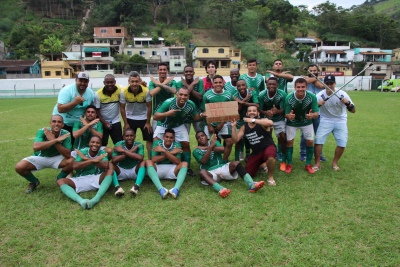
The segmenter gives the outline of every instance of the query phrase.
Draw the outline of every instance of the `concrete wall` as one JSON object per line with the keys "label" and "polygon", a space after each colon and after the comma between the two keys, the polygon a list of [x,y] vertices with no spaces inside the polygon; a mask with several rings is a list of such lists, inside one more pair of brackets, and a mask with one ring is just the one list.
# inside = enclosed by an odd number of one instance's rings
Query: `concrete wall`
{"label": "concrete wall", "polygon": [[42,74],[40,73],[38,74],[6,74],[6,79],[29,79],[42,78]]}

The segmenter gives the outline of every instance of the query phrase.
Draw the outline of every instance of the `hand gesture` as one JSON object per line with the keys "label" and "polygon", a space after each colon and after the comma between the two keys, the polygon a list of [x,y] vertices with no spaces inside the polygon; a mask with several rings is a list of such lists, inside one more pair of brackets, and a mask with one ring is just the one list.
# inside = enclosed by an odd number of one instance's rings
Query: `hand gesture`
{"label": "hand gesture", "polygon": [[182,153],[184,151],[180,148],[177,147],[175,148],[171,151],[170,152],[170,153],[175,155],[176,154]]}
{"label": "hand gesture", "polygon": [[89,122],[89,126],[92,126],[96,124],[101,120],[97,118],[98,119],[92,120],[94,121]]}
{"label": "hand gesture", "polygon": [[153,77],[151,76],[150,75],[150,80],[157,86],[159,86],[161,83]]}
{"label": "hand gesture", "polygon": [[106,156],[107,158],[107,153],[103,154],[93,159],[92,159],[94,163],[97,163],[104,159]]}
{"label": "hand gesture", "polygon": [[249,91],[257,91],[252,87],[247,89],[249,89]]}
{"label": "hand gesture", "polygon": [[[322,100],[318,102],[318,106],[320,106],[324,105],[326,101]],[[342,98],[342,100],[343,100],[343,99]]]}
{"label": "hand gesture", "polygon": [[141,144],[139,144],[135,146],[131,149],[129,151],[133,153],[135,151],[136,151],[137,148],[143,145]]}
{"label": "hand gesture", "polygon": [[231,127],[236,129],[237,124],[236,120],[232,120],[231,123]]}
{"label": "hand gesture", "polygon": [[306,114],[306,118],[309,120],[313,119],[313,115],[312,110],[311,108],[308,114]]}
{"label": "hand gesture", "polygon": [[[247,100],[251,97],[252,91],[249,91],[249,95],[248,93],[247,95],[243,100],[243,102],[247,102]],[[255,91],[254,89],[253,91]]]}
{"label": "hand gesture", "polygon": [[344,104],[350,103],[346,98],[342,98],[340,101]]}
{"label": "hand gesture", "polygon": [[207,116],[206,111],[205,111],[201,113],[201,117],[206,118],[207,118]]}
{"label": "hand gesture", "polygon": [[253,118],[245,117],[244,116],[243,121],[246,122],[251,123]]}
{"label": "hand gesture", "polygon": [[147,83],[143,80],[140,78],[140,84],[145,87],[147,87]]}
{"label": "hand gesture", "polygon": [[195,85],[199,83],[200,79],[200,77],[196,77],[196,79],[194,79],[193,84]]}
{"label": "hand gesture", "polygon": [[217,134],[214,134],[211,140],[210,145],[211,147],[215,147],[216,145],[217,138]]}
{"label": "hand gesture", "polygon": [[283,71],[282,74],[286,74],[292,72],[290,71]]}
{"label": "hand gesture", "polygon": [[152,127],[149,122],[146,122],[144,126],[144,130],[147,129],[148,133],[151,134],[153,133]]}
{"label": "hand gesture", "polygon": [[274,106],[276,105],[273,105],[273,109],[272,107],[271,111],[273,114],[273,115],[277,114],[278,109]]}
{"label": "hand gesture", "polygon": [[153,147],[152,151],[157,152],[161,152],[159,153],[164,152],[167,151],[160,145]]}
{"label": "hand gesture", "polygon": [[267,110],[266,112],[266,116],[270,118],[272,118],[274,114],[272,110],[271,108],[271,110]]}
{"label": "hand gesture", "polygon": [[75,95],[74,102],[78,104],[81,104],[87,100],[85,99],[80,95],[78,96],[75,92]]}
{"label": "hand gesture", "polygon": [[232,96],[234,99],[236,101],[240,104],[244,103],[239,99],[234,96]]}
{"label": "hand gesture", "polygon": [[108,130],[112,129],[110,127],[111,123],[109,121],[105,121],[103,124],[103,127]]}
{"label": "hand gesture", "polygon": [[175,114],[175,112],[179,112],[182,110],[170,110],[167,112],[167,116],[169,117],[173,117]]}
{"label": "hand gesture", "polygon": [[287,118],[290,120],[294,120],[296,115],[292,112],[294,111],[292,109],[291,111],[288,115],[287,113]]}
{"label": "hand gesture", "polygon": [[120,153],[124,153],[125,151],[124,147],[123,149],[122,146],[115,146],[113,149],[114,151]]}
{"label": "hand gesture", "polygon": [[184,77],[181,77],[182,84],[187,88],[188,88],[188,84],[185,79]]}
{"label": "hand gesture", "polygon": [[57,138],[57,141],[60,142],[64,141],[64,140],[70,136],[70,133],[68,133],[63,135],[62,135]]}
{"label": "hand gesture", "polygon": [[85,161],[89,159],[89,158],[84,155],[80,150],[76,149],[73,150],[77,153],[78,157],[79,156]]}
{"label": "hand gesture", "polygon": [[88,124],[86,121],[83,117],[80,117],[80,122],[85,126],[89,125]]}
{"label": "hand gesture", "polygon": [[54,134],[46,127],[44,129],[44,133],[46,137],[49,141],[51,141],[55,139],[56,139]]}
{"label": "hand gesture", "polygon": [[194,146],[195,150],[196,148],[202,150],[207,150],[208,147],[206,146]]}
{"label": "hand gesture", "polygon": [[174,77],[173,76],[168,78],[162,83],[166,85],[169,84],[173,79],[174,81]]}

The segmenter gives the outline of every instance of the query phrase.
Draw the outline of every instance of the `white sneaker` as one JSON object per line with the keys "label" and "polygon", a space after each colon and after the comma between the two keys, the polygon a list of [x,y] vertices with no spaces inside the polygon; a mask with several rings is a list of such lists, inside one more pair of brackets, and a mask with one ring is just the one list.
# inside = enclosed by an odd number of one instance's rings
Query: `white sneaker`
{"label": "white sneaker", "polygon": [[118,185],[115,189],[115,196],[121,196],[125,194],[125,191],[119,186]]}

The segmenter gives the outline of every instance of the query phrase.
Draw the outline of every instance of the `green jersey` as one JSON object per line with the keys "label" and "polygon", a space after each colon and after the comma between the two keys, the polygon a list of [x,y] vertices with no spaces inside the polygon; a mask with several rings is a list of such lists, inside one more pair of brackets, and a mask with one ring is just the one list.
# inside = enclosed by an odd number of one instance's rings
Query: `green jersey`
{"label": "green jersey", "polygon": [[[83,134],[74,140],[74,149],[78,149],[79,150],[89,147],[89,143],[90,139],[92,136],[92,134],[89,128],[83,133]],[[89,126],[100,133],[103,133],[103,127],[101,122],[99,122],[91,126]],[[79,121],[74,123],[73,132],[78,130],[84,127],[84,124],[81,122]]]}
{"label": "green jersey", "polygon": [[257,73],[255,77],[250,77],[247,72],[246,74],[241,75],[239,78],[245,80],[248,88],[253,88],[257,91],[257,95],[264,90],[266,89],[264,79],[262,75]]}
{"label": "green jersey", "polygon": [[[33,155],[34,156],[49,157],[53,157],[61,154],[58,152],[57,148],[53,145],[48,148],[40,151],[35,151]],[[37,130],[37,134],[34,140],[34,142],[42,142],[49,141],[46,136],[44,132],[44,128]],[[71,144],[71,136],[69,136],[61,142],[62,146],[68,149],[71,149],[72,145]],[[60,136],[69,133],[67,130],[61,129],[60,134]],[[47,129],[51,130],[48,126]]]}
{"label": "green jersey", "polygon": [[318,104],[317,99],[315,95],[306,91],[304,98],[300,100],[296,98],[295,92],[290,93],[286,98],[285,103],[285,114],[289,114],[293,109],[293,113],[296,115],[294,120],[287,120],[287,126],[298,127],[306,126],[312,124],[312,120],[307,120],[306,116],[312,109],[312,112],[319,112]]}
{"label": "green jersey", "polygon": [[[294,79],[289,80],[281,77],[276,77],[279,85],[278,88],[279,89],[285,92],[286,94],[287,92],[287,86],[288,82],[292,82],[293,80]],[[266,78],[271,77],[275,77],[275,76],[269,73],[267,73],[265,77]]]}
{"label": "green jersey", "polygon": [[[152,113],[153,116],[154,114],[162,104],[164,101],[175,96],[173,94],[162,88],[161,88],[160,92],[157,94],[153,96]],[[177,81],[173,80],[171,82],[167,84],[167,86],[176,88],[176,82]],[[149,86],[149,91],[152,90],[157,87],[152,81],[150,81]],[[158,80],[157,77],[156,80]]]}
{"label": "green jersey", "polygon": [[[194,95],[190,94],[189,100],[190,100],[195,104],[197,113],[201,113],[201,100],[197,99]],[[203,87],[204,87],[202,78],[200,79],[198,84],[194,85],[193,90],[203,95]],[[178,81],[176,85],[177,89],[178,90],[184,86],[182,81]],[[195,121],[191,119],[188,119],[184,122],[186,123],[190,123]]]}
{"label": "green jersey", "polygon": [[[173,142],[170,147],[171,148],[166,148],[164,145],[164,141],[162,140],[155,140],[152,147],[153,148],[156,146],[161,146],[168,151],[172,151],[175,148],[182,148],[181,144],[177,142]],[[167,158],[166,158],[160,162],[155,163],[158,165],[163,164],[175,164],[172,162]],[[157,152],[151,151],[151,158],[155,157],[154,156],[162,155],[165,153],[161,152]],[[181,154],[183,153],[179,153],[174,155],[176,156],[176,157],[180,159],[181,159]]]}
{"label": "green jersey", "polygon": [[[205,110],[205,104],[210,103],[217,103],[222,102],[235,101],[231,93],[225,90],[222,91],[222,93],[215,93],[213,89],[206,92],[203,97],[202,105],[202,109]],[[211,123],[212,126],[215,127],[219,124],[221,123],[219,122],[217,123]]]}
{"label": "green jersey", "polygon": [[170,110],[181,110],[176,112],[175,112],[174,116],[170,117],[167,117],[160,121],[158,121],[157,126],[161,126],[167,128],[174,128],[179,127],[179,126],[184,124],[184,122],[193,119],[196,115],[197,114],[196,105],[190,100],[188,100],[182,108],[178,106],[177,102],[177,98],[170,98],[163,102],[161,106],[156,112],[159,113],[164,113]]}
{"label": "green jersey", "polygon": [[[101,169],[97,167],[93,164],[90,165],[80,170],[76,170],[76,174],[75,177],[78,177],[90,175],[97,175],[102,173],[106,170],[105,169]],[[79,151],[84,155],[89,158],[95,158],[104,154],[106,154],[108,153],[103,150],[99,150],[97,155],[94,157],[90,156],[89,152],[89,148],[88,147],[81,150]],[[84,161],[78,154],[75,160],[76,161]],[[105,158],[100,161],[108,161],[107,155]]]}
{"label": "green jersey", "polygon": [[[133,159],[128,156],[126,156],[126,158],[119,162],[115,163],[115,165],[121,168],[126,169],[131,169],[135,167],[136,167],[139,162],[139,161]],[[142,143],[135,141],[134,140],[133,147],[139,145],[141,145],[132,152],[135,153],[145,156],[144,155],[144,147]],[[125,140],[124,140],[115,144],[115,146],[120,146],[125,150],[130,150],[126,147],[125,143]],[[124,153],[113,151],[112,156],[118,156],[123,154]]]}
{"label": "green jersey", "polygon": [[[268,90],[266,90],[260,93],[259,97],[258,97],[260,105],[260,110],[267,111],[272,109],[274,105],[278,109],[285,109],[285,100],[287,96],[287,95],[284,91],[277,89],[276,93],[275,94],[272,98],[269,97]],[[266,117],[269,119],[273,121],[274,122],[285,121],[285,115],[283,114],[274,114],[272,118],[270,117]]]}
{"label": "green jersey", "polygon": [[[197,162],[200,164],[200,170],[203,169],[210,171],[218,168],[223,166],[226,163],[223,163],[222,154],[224,153],[220,153],[213,151],[210,154],[208,161],[204,164],[201,163],[201,160],[204,155],[207,151],[208,150],[202,150],[198,148],[196,148],[192,153]],[[222,146],[220,142],[216,140],[216,147],[218,146]],[[210,141],[209,144],[210,146]]]}
{"label": "green jersey", "polygon": [[235,91],[236,93],[237,87],[238,86],[234,86],[230,83],[232,82],[227,82],[226,84],[225,82],[224,89],[225,90],[229,92],[233,95],[234,95]]}
{"label": "green jersey", "polygon": [[[249,94],[250,94],[249,98],[244,102],[249,103],[259,103],[258,96],[257,98],[257,94],[255,91],[249,90],[247,88],[247,92],[245,97],[242,97],[238,90],[234,93],[234,96],[242,101]],[[239,129],[244,123],[243,119],[246,115],[248,106],[244,105],[242,105],[242,107],[240,111],[239,110],[240,120],[237,121],[237,129]]]}

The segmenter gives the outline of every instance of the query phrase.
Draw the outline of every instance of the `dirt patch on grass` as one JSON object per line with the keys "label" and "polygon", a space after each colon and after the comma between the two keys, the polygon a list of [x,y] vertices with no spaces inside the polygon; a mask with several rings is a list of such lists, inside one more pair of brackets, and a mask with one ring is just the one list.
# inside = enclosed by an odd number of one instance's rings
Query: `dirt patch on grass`
{"label": "dirt patch on grass", "polygon": [[188,30],[193,33],[193,38],[192,43],[196,46],[206,45],[215,46],[229,46],[233,47],[233,44],[229,35],[229,33],[228,29],[199,29],[193,28]]}

